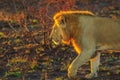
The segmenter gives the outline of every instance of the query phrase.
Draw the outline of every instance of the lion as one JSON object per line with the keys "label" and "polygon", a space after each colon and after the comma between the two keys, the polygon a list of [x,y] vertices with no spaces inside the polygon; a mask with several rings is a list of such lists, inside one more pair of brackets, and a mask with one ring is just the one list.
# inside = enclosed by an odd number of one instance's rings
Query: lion
{"label": "lion", "polygon": [[91,73],[86,75],[86,78],[90,78],[99,76],[97,74],[99,68],[100,60],[100,51],[110,51],[108,50],[117,51],[115,50],[119,51],[120,49],[120,19],[113,19],[105,17],[101,17],[97,16],[91,12],[89,11],[61,11],[57,13],[56,13],[53,18],[54,20],[54,24],[52,28],[52,33],[51,31],[50,37],[55,44],[58,45],[62,43],[73,46],[78,55],[72,62],[69,67],[68,70],[68,77],[71,78],[75,78],[75,77],[77,73],[78,68],[84,64],[85,63],[89,61],[90,61],[90,69]]}

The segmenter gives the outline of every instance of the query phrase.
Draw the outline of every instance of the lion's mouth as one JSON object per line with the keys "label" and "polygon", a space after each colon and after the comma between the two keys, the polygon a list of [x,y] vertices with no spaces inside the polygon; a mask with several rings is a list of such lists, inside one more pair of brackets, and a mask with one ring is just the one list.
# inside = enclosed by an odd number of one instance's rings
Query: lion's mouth
{"label": "lion's mouth", "polygon": [[56,45],[60,45],[58,44],[60,43],[54,40],[51,41]]}

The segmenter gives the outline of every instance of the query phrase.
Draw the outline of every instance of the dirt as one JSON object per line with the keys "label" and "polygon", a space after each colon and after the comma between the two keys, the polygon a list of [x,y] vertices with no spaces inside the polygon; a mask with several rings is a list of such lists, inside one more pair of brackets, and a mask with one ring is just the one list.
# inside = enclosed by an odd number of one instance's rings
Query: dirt
{"label": "dirt", "polygon": [[[14,3],[14,0],[13,1],[13,2],[5,0],[1,0],[0,3],[0,11],[5,13],[4,16],[12,16],[11,17],[12,19],[10,19],[6,21],[6,17],[2,20],[1,19],[1,14],[0,17],[0,68],[0,80],[69,80],[67,76],[67,71],[68,67],[72,61],[77,55],[72,46],[61,45],[57,46],[53,45],[48,39],[49,32],[51,28],[51,24],[52,20],[51,19],[47,21],[46,18],[46,14],[45,16],[41,16],[43,20],[39,22],[39,18],[40,20],[42,19],[37,17],[33,15],[32,14],[32,19],[29,13],[27,24],[27,29],[24,24],[19,23],[12,18],[16,14],[15,4],[16,4],[17,12],[22,12],[26,9],[24,5],[24,8],[23,5],[27,3],[25,2],[19,2],[19,0],[18,0]],[[86,2],[83,0],[75,0],[76,2],[74,5],[70,4],[69,0],[65,2],[67,2],[75,9],[88,10],[94,11],[96,15],[114,18],[120,18],[120,9],[119,4],[120,4],[119,0],[110,1],[108,0],[103,0],[89,1],[87,0]],[[112,54],[107,52],[103,52],[101,55],[101,63],[99,67],[98,77],[90,79],[91,80],[120,80],[120,53],[118,52],[113,52]],[[79,68],[76,80],[88,80],[84,78],[86,74],[90,73],[90,70],[89,61]],[[50,1],[48,0],[44,0],[46,1],[41,0],[37,0],[33,1],[34,0],[29,0],[27,4],[28,6],[37,8],[42,7],[46,9],[45,6]],[[56,10],[60,8],[55,8],[52,10],[53,7],[56,7],[57,3],[58,2],[52,2],[50,3],[56,5],[54,6],[49,5],[49,9],[52,11],[54,11],[47,15],[48,16],[53,16]],[[69,9],[69,4],[67,7],[63,6],[64,9]],[[63,5],[64,1],[60,0],[60,3]],[[37,5],[39,4],[40,6]],[[8,11],[9,13],[6,12]]]}

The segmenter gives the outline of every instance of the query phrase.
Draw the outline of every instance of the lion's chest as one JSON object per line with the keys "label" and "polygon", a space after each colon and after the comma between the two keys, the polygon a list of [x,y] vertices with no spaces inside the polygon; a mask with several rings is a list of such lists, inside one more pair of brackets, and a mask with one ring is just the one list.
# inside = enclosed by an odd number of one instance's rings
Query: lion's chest
{"label": "lion's chest", "polygon": [[81,49],[79,45],[76,43],[74,39],[71,39],[71,42],[74,48],[78,55],[81,53]]}
{"label": "lion's chest", "polygon": [[115,50],[119,51],[120,49],[120,44],[98,44],[97,46],[97,50],[108,50],[117,51]]}

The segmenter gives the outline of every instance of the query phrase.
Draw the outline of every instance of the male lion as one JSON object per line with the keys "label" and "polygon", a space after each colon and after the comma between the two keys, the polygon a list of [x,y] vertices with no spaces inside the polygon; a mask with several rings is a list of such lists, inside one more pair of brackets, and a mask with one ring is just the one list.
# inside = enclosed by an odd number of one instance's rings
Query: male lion
{"label": "male lion", "polygon": [[[73,61],[70,65],[68,69],[68,77],[70,78],[74,78],[77,73],[77,69],[86,62],[87,62],[90,60],[91,69],[91,73],[86,76],[88,78],[96,77],[97,75],[97,71],[99,66],[100,60],[100,53],[97,53],[95,54],[96,51],[101,50],[119,50],[120,48],[120,19],[114,19],[101,17],[95,16],[92,12],[86,11],[62,11],[56,14],[55,13],[54,19],[55,23],[54,23],[50,37],[51,37],[55,44],[58,44],[62,42],[69,45],[72,45],[78,54],[78,55]],[[94,58],[93,56],[94,54]]]}

